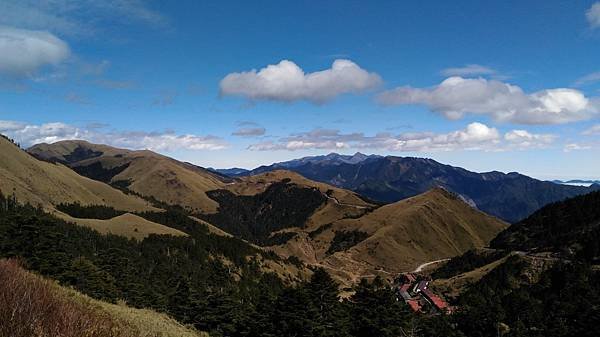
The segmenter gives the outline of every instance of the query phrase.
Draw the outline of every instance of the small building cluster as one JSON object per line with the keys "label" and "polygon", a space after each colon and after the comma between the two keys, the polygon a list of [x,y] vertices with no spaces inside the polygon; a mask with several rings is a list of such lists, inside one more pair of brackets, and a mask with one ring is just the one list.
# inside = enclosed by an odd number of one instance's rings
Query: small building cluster
{"label": "small building cluster", "polygon": [[396,284],[398,296],[398,300],[402,299],[413,311],[427,313],[427,312],[436,313],[450,314],[454,311],[454,307],[450,306],[446,301],[429,289],[429,284],[430,280],[422,276],[412,273],[402,273],[396,280]]}

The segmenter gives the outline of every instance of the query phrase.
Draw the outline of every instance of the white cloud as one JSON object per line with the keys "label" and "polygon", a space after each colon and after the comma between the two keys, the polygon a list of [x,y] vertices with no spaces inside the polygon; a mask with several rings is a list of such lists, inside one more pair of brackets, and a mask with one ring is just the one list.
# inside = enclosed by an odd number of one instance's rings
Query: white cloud
{"label": "white cloud", "polygon": [[266,129],[263,127],[247,127],[245,128],[240,128],[233,132],[232,135],[237,136],[247,137],[260,136],[264,135],[266,133]]}
{"label": "white cloud", "polygon": [[0,133],[7,135],[26,147],[41,143],[52,143],[63,140],[77,139],[133,149],[148,149],[156,151],[169,151],[182,149],[193,150],[220,150],[228,147],[222,138],[212,136],[201,136],[189,134],[178,135],[171,131],[161,132],[113,131],[102,132],[102,128],[87,127],[82,128],[58,122],[37,125],[13,121],[0,121]]}
{"label": "white cloud", "polygon": [[504,134],[504,139],[512,145],[521,148],[542,148],[547,146],[554,142],[557,136],[552,134],[533,134],[525,130],[513,130]]}
{"label": "white cloud", "polygon": [[395,135],[388,133],[379,133],[373,136],[366,136],[362,133],[342,133],[338,130],[326,129],[317,129],[307,132],[293,134],[275,141],[266,141],[248,146],[248,150],[263,151],[285,150],[289,151],[310,149],[331,150],[336,150],[348,148],[359,149],[382,149],[390,151],[407,152],[426,152],[472,150],[493,151],[519,150],[545,147],[553,143],[557,136],[545,134],[533,134],[523,130],[512,130],[502,136],[497,129],[478,122],[468,124],[464,129],[446,133],[414,132]]}
{"label": "white cloud", "polygon": [[0,27],[0,73],[3,73],[15,76],[26,76],[32,74],[41,67],[49,65],[57,65],[66,59],[70,54],[69,46],[65,42],[49,32],[20,29],[8,27]]}
{"label": "white cloud", "polygon": [[569,143],[564,146],[563,151],[566,152],[577,151],[584,150],[588,150],[592,148],[592,147],[588,145],[584,145],[576,143]]}
{"label": "white cloud", "polygon": [[422,104],[434,111],[442,114],[450,119],[460,119],[469,113],[489,115],[497,121],[524,124],[559,124],[589,119],[593,114],[598,112],[598,101],[587,99],[580,91],[565,88],[549,89],[527,94],[520,87],[495,80],[488,80],[483,78],[471,79],[459,77],[451,77],[431,88],[414,88],[409,86],[401,87],[386,91],[378,96],[378,102],[388,105]]}
{"label": "white cloud", "polygon": [[588,129],[582,132],[583,135],[600,135],[600,124],[595,124],[597,125],[594,125]]}
{"label": "white cloud", "polygon": [[470,64],[463,67],[459,67],[447,68],[441,71],[441,74],[448,77],[455,76],[472,76],[489,75],[493,75],[497,73],[497,71],[489,67],[484,66],[476,64]]}
{"label": "white cloud", "polygon": [[600,27],[600,2],[595,2],[586,12],[586,17],[588,22],[593,29],[598,28]]}
{"label": "white cloud", "polygon": [[363,92],[376,87],[382,82],[380,76],[375,73],[370,73],[360,67],[352,61],[341,59],[334,61],[330,69],[310,73],[306,73],[292,61],[284,60],[277,64],[268,66],[258,71],[254,70],[238,73],[231,73],[224,77],[220,83],[221,94],[240,96],[253,100],[293,101],[304,100],[320,103],[330,100],[341,94]]}
{"label": "white cloud", "polygon": [[3,132],[9,132],[22,129],[24,126],[24,124],[19,122],[13,121],[0,120],[0,131]]}

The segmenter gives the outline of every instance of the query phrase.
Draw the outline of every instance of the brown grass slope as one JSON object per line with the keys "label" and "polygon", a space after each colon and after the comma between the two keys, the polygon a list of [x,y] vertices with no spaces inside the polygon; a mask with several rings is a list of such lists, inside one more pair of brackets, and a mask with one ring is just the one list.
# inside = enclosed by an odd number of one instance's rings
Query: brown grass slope
{"label": "brown grass slope", "polygon": [[59,164],[54,164],[38,160],[5,139],[0,137],[0,188],[4,194],[10,195],[14,192],[20,201],[42,206],[51,210],[57,203],[68,203],[77,201],[84,204],[108,205],[131,211],[141,211],[153,209],[148,203],[142,199],[127,195],[105,184],[81,176],[69,168]]}
{"label": "brown grass slope", "polygon": [[341,221],[336,224],[337,230],[358,230],[370,234],[369,238],[347,251],[338,253],[334,258],[345,259],[355,262],[360,265],[392,272],[408,271],[425,262],[457,256],[470,249],[484,247],[502,230],[508,226],[505,222],[474,209],[452,193],[440,188],[435,188],[423,194],[384,206],[361,218]]}
{"label": "brown grass slope", "polygon": [[65,220],[79,224],[79,225],[91,228],[103,234],[109,234],[119,235],[134,239],[141,240],[151,234],[163,234],[177,236],[186,236],[187,234],[179,230],[160,224],[147,220],[139,216],[130,213],[126,213],[108,220],[92,219],[83,219],[75,218],[62,214],[58,215]]}
{"label": "brown grass slope", "polygon": [[[347,218],[335,221],[312,239],[309,235],[299,236],[276,250],[282,255],[295,255],[303,258],[306,262],[323,266],[343,280],[353,282],[361,277],[377,275],[393,277],[396,273],[415,269],[421,263],[459,255],[470,249],[486,246],[495,235],[509,225],[502,221],[472,208],[455,195],[439,187],[417,196],[381,207],[356,219]],[[331,254],[327,252],[337,232],[351,232],[356,231],[366,233],[367,238],[348,249]]]}
{"label": "brown grass slope", "polygon": [[127,211],[141,211],[158,210],[142,199],[122,192],[108,185],[79,175],[69,168],[61,164],[54,164],[36,159],[7,140],[0,136],[0,191],[6,195],[14,194],[20,202],[27,202],[33,205],[40,205],[46,210],[66,220],[95,229],[102,233],[111,233],[140,239],[152,233],[161,234],[184,235],[184,233],[160,224],[153,223],[131,214],[126,214],[109,220],[79,219],[71,217],[56,210],[55,205],[62,203],[69,203],[78,202],[84,205],[104,205]]}
{"label": "brown grass slope", "polygon": [[180,205],[192,210],[212,213],[217,210],[218,204],[207,196],[205,192],[222,188],[226,185],[223,178],[205,169],[164,156],[147,150],[137,151],[128,150],[76,140],[64,141],[51,144],[38,144],[27,150],[32,154],[41,159],[64,162],[77,171],[91,165],[98,165],[107,170],[126,166],[126,168],[110,179],[109,183],[124,181],[129,183],[128,188],[133,191],[145,196],[151,196],[161,201],[172,204]]}
{"label": "brown grass slope", "polygon": [[148,310],[131,308],[124,305],[117,305],[94,300],[71,289],[64,288],[53,282],[22,269],[15,260],[0,260],[0,337],[84,337],[199,337],[208,335],[183,326],[167,316]]}

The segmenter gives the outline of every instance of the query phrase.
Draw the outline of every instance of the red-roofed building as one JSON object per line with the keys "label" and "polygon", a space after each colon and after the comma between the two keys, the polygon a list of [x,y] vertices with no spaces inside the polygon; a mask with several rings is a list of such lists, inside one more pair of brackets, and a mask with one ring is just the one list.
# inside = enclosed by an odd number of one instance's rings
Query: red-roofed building
{"label": "red-roofed building", "polygon": [[423,289],[422,293],[425,298],[430,301],[435,308],[442,312],[450,312],[452,311],[448,303],[428,289]]}
{"label": "red-roofed building", "polygon": [[411,286],[411,284],[403,284],[399,289],[399,293],[402,298],[406,301],[412,298],[413,297],[409,294],[409,290]]}
{"label": "red-roofed building", "polygon": [[407,300],[406,302],[409,306],[414,312],[420,312],[422,308],[422,307],[418,300],[414,299],[410,299],[412,300]]}

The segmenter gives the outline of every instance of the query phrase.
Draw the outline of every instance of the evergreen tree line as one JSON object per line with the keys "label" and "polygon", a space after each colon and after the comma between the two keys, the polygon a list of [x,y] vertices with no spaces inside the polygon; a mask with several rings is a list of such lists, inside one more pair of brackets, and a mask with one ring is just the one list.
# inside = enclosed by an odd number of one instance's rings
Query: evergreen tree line
{"label": "evergreen tree line", "polygon": [[185,214],[167,213],[160,222],[181,221],[180,228],[188,230],[189,238],[154,234],[141,241],[110,235],[102,235],[95,231],[59,220],[34,207],[18,204],[14,197],[0,196],[0,257],[21,257],[28,268],[73,287],[93,297],[113,302],[123,298],[131,306],[149,308],[169,314],[182,323],[192,325],[215,336],[338,336],[345,337],[380,336],[384,337],[411,336],[595,336],[600,316],[600,276],[585,260],[559,264],[541,275],[540,281],[533,284],[527,279],[526,266],[520,257],[512,257],[491,272],[459,298],[457,313],[450,315],[426,316],[412,313],[391,287],[380,279],[368,282],[363,280],[355,287],[353,296],[340,300],[337,283],[322,269],[315,270],[310,280],[287,286],[275,275],[263,272],[254,257],[259,252],[241,240],[211,235],[204,226],[186,227]]}

